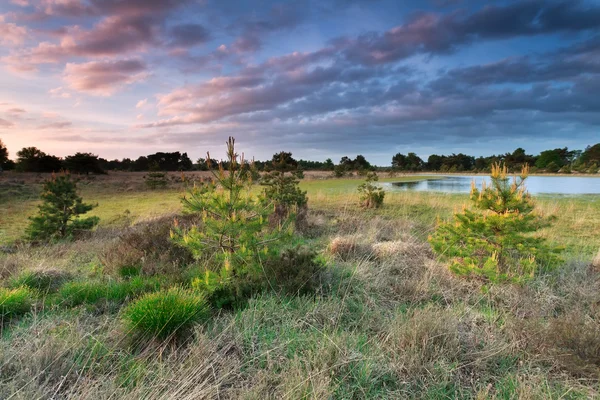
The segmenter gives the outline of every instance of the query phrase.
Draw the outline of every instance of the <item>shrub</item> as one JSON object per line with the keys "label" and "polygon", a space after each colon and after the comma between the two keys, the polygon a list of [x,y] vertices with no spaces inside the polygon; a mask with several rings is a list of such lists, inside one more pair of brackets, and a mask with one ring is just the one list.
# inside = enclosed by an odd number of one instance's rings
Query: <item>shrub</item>
{"label": "shrub", "polygon": [[268,253],[268,249],[279,237],[280,230],[268,230],[268,218],[272,206],[260,196],[254,196],[251,192],[251,181],[248,165],[243,158],[238,162],[239,157],[234,148],[235,140],[230,137],[227,145],[228,171],[220,163],[218,172],[213,172],[214,182],[193,188],[183,200],[185,209],[189,212],[202,214],[204,225],[202,230],[194,226],[186,231],[176,226],[172,232],[172,237],[176,242],[190,250],[197,259],[206,258],[208,253],[212,260],[203,273],[209,294],[231,292],[231,298],[243,299],[252,293],[249,282],[261,282],[262,270],[257,262],[259,252]]}
{"label": "shrub", "polygon": [[41,270],[27,271],[12,279],[9,285],[14,288],[25,287],[32,289],[39,290],[43,292],[55,292],[67,281],[71,279],[71,275],[63,271],[57,270],[50,269],[46,270]]}
{"label": "shrub", "polygon": [[192,262],[194,258],[191,252],[186,248],[177,244],[169,238],[176,217],[180,228],[198,224],[198,218],[194,216],[169,216],[149,221],[139,223],[127,229],[118,239],[115,243],[107,247],[100,255],[100,259],[105,268],[105,272],[114,275],[129,276],[136,271],[143,275],[172,274],[178,273],[183,266]]}
{"label": "shrub", "polygon": [[71,178],[69,174],[62,174],[60,175],[53,175],[51,179],[44,182],[43,188],[41,196],[42,204],[38,206],[39,210],[38,215],[30,218],[30,224],[27,229],[26,233],[31,240],[46,240],[54,238],[62,238],[70,236],[78,231],[91,229],[100,222],[98,217],[79,218],[79,216],[86,213],[95,207],[90,204],[83,203],[82,198],[77,195],[76,184]]}
{"label": "shrub", "polygon": [[301,190],[298,185],[300,180],[303,176],[302,172],[298,167],[298,162],[291,157],[291,153],[283,152],[274,155],[272,160],[271,165],[267,166],[267,173],[262,177],[261,185],[265,186],[264,194],[264,198],[268,203],[273,205],[275,210],[271,217],[271,224],[275,226],[279,225],[289,219],[293,219],[297,223],[304,220],[306,216],[307,200],[306,192]]}
{"label": "shrub", "polygon": [[323,260],[319,259],[317,252],[306,245],[298,245],[296,246],[282,250],[277,256],[271,257],[265,261],[264,266],[265,273],[267,278],[274,287],[290,294],[305,294],[313,292],[319,287],[321,274],[325,266]]}
{"label": "shrub", "polygon": [[146,294],[128,306],[124,313],[124,317],[130,329],[137,332],[143,336],[148,336],[164,338],[187,331],[193,324],[207,318],[209,310],[205,298],[201,293],[182,289],[177,287],[164,291]]}
{"label": "shrub", "polygon": [[466,209],[454,215],[454,221],[439,224],[435,232],[429,239],[434,250],[439,254],[452,259],[450,269],[457,274],[472,277],[476,277],[490,282],[507,281],[519,282],[532,278],[539,269],[552,267],[560,261],[558,254],[561,249],[548,246],[543,238],[531,236],[530,233],[550,225],[550,220],[534,212],[535,207],[532,198],[526,190],[524,184],[528,174],[528,168],[524,167],[520,176],[510,180],[507,175],[507,168],[496,164],[492,167],[491,186],[484,185],[480,192],[473,183],[470,198],[475,207],[474,211]]}
{"label": "shrub", "polygon": [[145,279],[137,277],[127,281],[116,281],[112,280],[106,281],[75,281],[67,283],[59,290],[58,295],[61,304],[72,307],[84,304],[96,304],[112,302],[119,304],[148,292],[155,291],[160,289],[160,282],[156,279]]}
{"label": "shrub", "polygon": [[366,176],[366,181],[359,185],[358,190],[360,194],[360,206],[367,208],[378,208],[382,206],[385,195],[384,189],[372,183],[378,181],[378,175],[374,172],[368,172]]}
{"label": "shrub", "polygon": [[9,320],[27,313],[31,308],[32,303],[31,300],[31,293],[26,287],[12,289],[0,288],[0,317],[2,321]]}
{"label": "shrub", "polygon": [[162,172],[149,172],[144,178],[145,183],[147,187],[153,190],[163,188],[167,186],[168,182],[168,178],[166,173]]}

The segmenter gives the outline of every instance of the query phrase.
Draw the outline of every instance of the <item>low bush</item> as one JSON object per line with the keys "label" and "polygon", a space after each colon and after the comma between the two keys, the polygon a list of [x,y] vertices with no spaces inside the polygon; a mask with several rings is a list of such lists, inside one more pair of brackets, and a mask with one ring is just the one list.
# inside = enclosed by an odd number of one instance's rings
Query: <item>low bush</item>
{"label": "low bush", "polygon": [[165,188],[168,183],[168,178],[166,173],[162,172],[149,172],[144,178],[145,183],[148,188],[152,190]]}
{"label": "low bush", "polygon": [[126,281],[117,281],[113,280],[101,281],[75,281],[66,283],[58,292],[58,299],[60,304],[73,307],[84,304],[97,304],[110,302],[121,303],[141,295],[148,292],[159,290],[161,285],[160,281],[156,279],[146,279],[139,277]]}
{"label": "low bush", "polygon": [[197,224],[199,217],[192,215],[184,216],[169,216],[149,221],[139,223],[127,229],[116,242],[109,246],[101,253],[100,257],[105,273],[115,276],[128,277],[134,275],[151,275],[166,274],[173,275],[178,273],[183,266],[193,261],[192,253],[187,249],[173,242],[170,238],[170,232],[175,220],[177,220],[177,225],[184,228],[193,224]]}
{"label": "low bush", "polygon": [[265,274],[275,288],[290,294],[306,294],[316,291],[320,285],[321,273],[326,265],[319,257],[316,251],[305,245],[298,245],[296,246],[282,250],[278,256],[269,258],[264,264]]}
{"label": "low bush", "polygon": [[358,191],[360,194],[360,203],[361,207],[368,208],[378,208],[382,206],[384,201],[385,193],[383,188],[379,187],[372,182],[378,181],[378,175],[374,172],[368,172],[366,175],[366,180],[358,187]]}
{"label": "low bush", "polygon": [[29,312],[32,304],[30,290],[24,287],[12,289],[0,288],[0,317],[2,321],[9,320]]}
{"label": "low bush", "polygon": [[13,288],[25,287],[45,292],[55,292],[67,281],[71,279],[71,275],[63,271],[52,269],[45,270],[38,270],[26,271],[11,280],[10,285]]}
{"label": "low bush", "polygon": [[143,336],[159,337],[163,339],[173,335],[178,335],[188,331],[192,325],[207,318],[209,310],[205,297],[199,292],[176,287],[165,291],[147,294],[137,300],[128,306],[124,312],[124,319],[131,330]]}

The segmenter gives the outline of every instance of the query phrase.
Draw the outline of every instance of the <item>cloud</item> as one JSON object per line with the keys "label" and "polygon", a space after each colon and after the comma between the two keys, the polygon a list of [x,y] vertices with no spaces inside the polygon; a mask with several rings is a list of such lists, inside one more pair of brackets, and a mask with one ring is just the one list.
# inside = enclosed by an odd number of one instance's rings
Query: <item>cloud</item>
{"label": "cloud", "polygon": [[449,14],[423,13],[414,16],[405,23],[380,34],[375,32],[364,34],[355,39],[341,38],[332,42],[341,49],[349,60],[368,65],[388,63],[407,58],[417,53],[436,54],[443,54],[455,51],[459,46],[471,43],[477,40],[493,40],[553,33],[566,33],[600,30],[600,6],[586,6],[581,0],[553,2],[538,0],[515,2],[505,6],[489,5],[470,14],[455,11]]}
{"label": "cloud", "polygon": [[59,122],[55,122],[41,125],[37,127],[37,129],[42,130],[60,130],[69,128],[72,126],[72,122],[68,121],[61,121]]}
{"label": "cloud", "polygon": [[9,128],[14,126],[14,123],[11,122],[4,119],[0,118],[0,128]]}
{"label": "cloud", "polygon": [[71,98],[71,94],[68,92],[62,87],[56,87],[58,88],[50,89],[48,92],[52,98],[60,98],[67,99]]}
{"label": "cloud", "polygon": [[147,97],[146,99],[141,100],[136,104],[136,108],[142,108],[146,106],[148,102],[148,101]]}
{"label": "cloud", "polygon": [[28,36],[28,29],[23,26],[19,26],[14,23],[10,23],[5,21],[5,17],[2,15],[0,15],[0,44],[7,46],[18,46],[24,43],[25,40]]}
{"label": "cloud", "polygon": [[206,43],[210,38],[210,34],[207,28],[199,24],[183,24],[172,27],[169,31],[170,41],[170,46],[181,47],[192,47],[197,45]]}
{"label": "cloud", "polygon": [[138,59],[132,59],[128,60],[104,61],[94,61],[80,64],[68,63],[65,69],[64,78],[71,88],[75,90],[95,95],[106,96],[111,95],[124,86],[143,80],[147,77],[147,69],[145,63]]}
{"label": "cloud", "polygon": [[22,108],[11,108],[7,110],[7,112],[13,114],[17,114],[26,113],[26,110]]}

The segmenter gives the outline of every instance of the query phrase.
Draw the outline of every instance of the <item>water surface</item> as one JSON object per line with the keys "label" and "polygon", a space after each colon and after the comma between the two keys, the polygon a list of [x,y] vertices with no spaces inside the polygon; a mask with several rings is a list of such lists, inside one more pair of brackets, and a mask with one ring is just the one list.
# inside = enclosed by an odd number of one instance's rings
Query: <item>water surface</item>
{"label": "water surface", "polygon": [[[526,186],[529,192],[533,194],[600,194],[600,177],[552,176],[529,176],[526,181]],[[441,176],[438,178],[430,178],[420,181],[383,183],[386,189],[391,191],[398,190],[433,191],[451,193],[469,193],[472,180],[480,189],[483,181],[490,182],[489,176],[477,175],[470,176],[464,175],[454,175],[450,176]]]}

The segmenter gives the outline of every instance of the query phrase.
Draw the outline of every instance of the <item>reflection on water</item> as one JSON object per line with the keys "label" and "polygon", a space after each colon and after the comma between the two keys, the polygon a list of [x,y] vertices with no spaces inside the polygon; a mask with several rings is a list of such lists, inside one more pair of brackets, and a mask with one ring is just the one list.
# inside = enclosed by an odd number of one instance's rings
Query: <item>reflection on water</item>
{"label": "reflection on water", "polygon": [[[529,192],[533,194],[545,193],[552,194],[600,194],[600,178],[590,177],[580,177],[530,176],[526,182],[526,186]],[[489,176],[440,176],[439,178],[410,182],[403,182],[385,183],[383,184],[387,190],[404,190],[427,191],[434,191],[452,193],[469,193],[472,180],[480,189],[484,179],[488,184],[490,181]]]}

